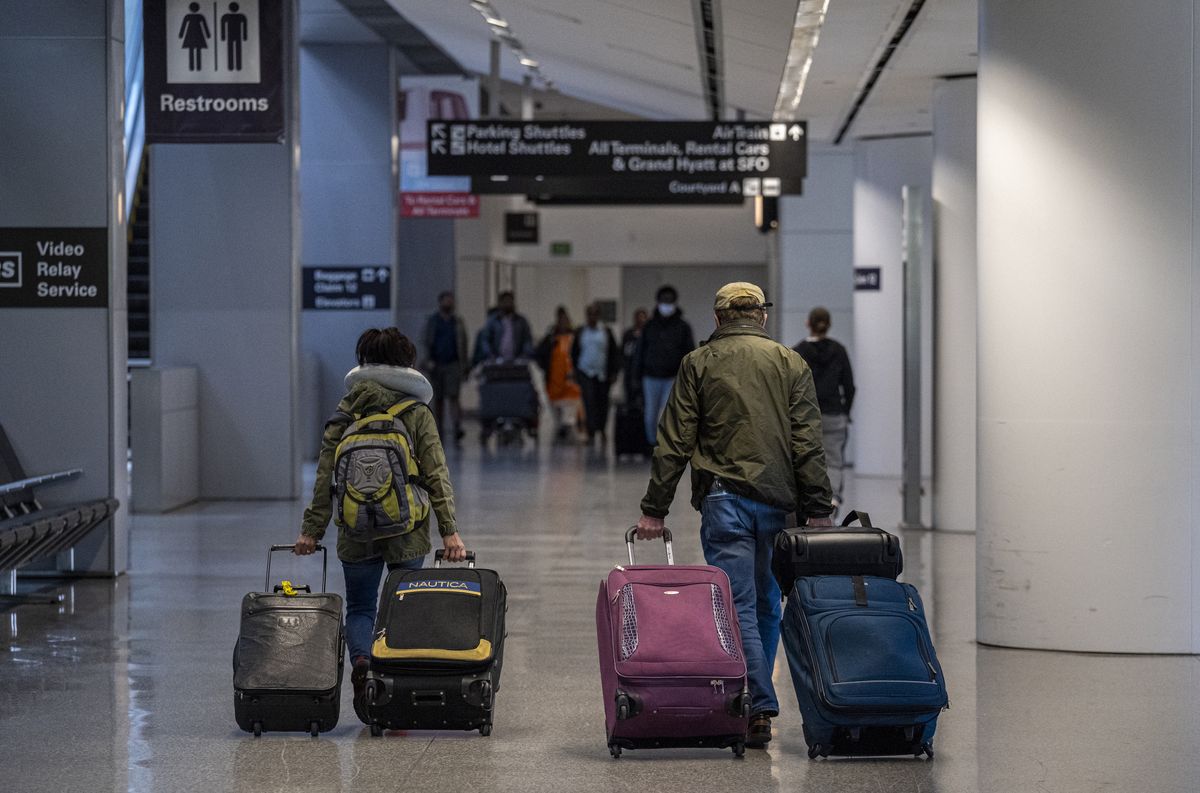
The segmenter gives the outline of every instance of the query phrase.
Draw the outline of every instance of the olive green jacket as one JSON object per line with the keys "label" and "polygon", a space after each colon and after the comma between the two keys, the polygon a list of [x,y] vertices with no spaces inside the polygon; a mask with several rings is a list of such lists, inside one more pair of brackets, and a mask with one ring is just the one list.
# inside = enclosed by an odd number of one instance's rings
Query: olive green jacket
{"label": "olive green jacket", "polygon": [[[436,515],[440,534],[444,537],[456,533],[454,497],[444,452],[432,412],[423,405],[403,412],[400,418],[412,438],[421,484],[429,494],[432,511]],[[348,424],[335,418],[326,425],[319,457],[312,501],[305,511],[302,532],[321,540],[333,514],[331,480],[336,448]],[[424,520],[408,533],[370,543],[356,542],[339,535],[337,549],[339,559],[346,562],[356,562],[381,557],[390,564],[425,556],[431,550],[429,520]],[[373,381],[368,380],[356,383],[338,405],[338,412],[358,416],[383,411],[410,396],[389,389]]]}
{"label": "olive green jacket", "polygon": [[706,344],[685,357],[660,422],[649,487],[641,504],[644,515],[665,518],[683,471],[690,462],[692,469],[692,505],[698,510],[715,477],[719,477],[729,491],[765,504],[811,517],[831,514],[831,496],[822,441],[821,418],[811,371],[800,355],[772,340],[762,328],[752,323],[738,322],[718,328]]}

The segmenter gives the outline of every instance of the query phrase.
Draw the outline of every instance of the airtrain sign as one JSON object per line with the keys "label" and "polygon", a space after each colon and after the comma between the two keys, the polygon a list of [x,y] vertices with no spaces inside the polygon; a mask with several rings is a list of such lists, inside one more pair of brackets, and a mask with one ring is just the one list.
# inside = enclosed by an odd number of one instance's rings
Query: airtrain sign
{"label": "airtrain sign", "polygon": [[805,122],[561,122],[547,123],[486,121],[472,122],[429,121],[428,129],[428,168],[430,174],[484,177],[493,175],[623,179],[653,177],[667,180],[751,180],[756,186],[766,182],[783,193],[798,192],[806,174],[807,134]]}

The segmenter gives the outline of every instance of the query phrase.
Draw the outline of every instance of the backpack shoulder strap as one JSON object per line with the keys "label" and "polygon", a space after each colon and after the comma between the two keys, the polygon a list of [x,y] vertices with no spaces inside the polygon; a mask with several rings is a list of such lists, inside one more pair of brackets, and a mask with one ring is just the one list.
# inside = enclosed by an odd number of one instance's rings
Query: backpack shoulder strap
{"label": "backpack shoulder strap", "polygon": [[424,404],[424,403],[414,398],[409,398],[400,401],[388,408],[386,412],[393,417],[397,418],[415,408]]}

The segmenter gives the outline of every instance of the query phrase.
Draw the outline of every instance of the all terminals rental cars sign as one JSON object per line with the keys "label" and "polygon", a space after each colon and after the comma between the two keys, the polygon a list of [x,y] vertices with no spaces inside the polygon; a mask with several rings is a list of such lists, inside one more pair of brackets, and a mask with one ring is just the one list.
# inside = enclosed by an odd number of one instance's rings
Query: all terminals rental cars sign
{"label": "all terminals rental cars sign", "polygon": [[807,138],[805,122],[644,122],[640,121],[576,122],[430,122],[427,132],[429,174],[477,176],[504,175],[585,178],[665,177],[686,180],[751,180],[763,196],[799,192],[806,172]]}

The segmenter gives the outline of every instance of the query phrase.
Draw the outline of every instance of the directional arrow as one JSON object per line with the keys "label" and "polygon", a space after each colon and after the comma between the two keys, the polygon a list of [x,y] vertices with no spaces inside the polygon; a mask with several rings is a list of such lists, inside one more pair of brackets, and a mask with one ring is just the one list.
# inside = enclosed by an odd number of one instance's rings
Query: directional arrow
{"label": "directional arrow", "polygon": [[430,143],[432,153],[444,155],[446,154],[446,142],[443,140],[432,140]]}
{"label": "directional arrow", "polygon": [[388,280],[389,273],[386,268],[380,267],[377,271],[377,278],[380,283],[386,283]]}
{"label": "directional arrow", "polygon": [[438,139],[446,139],[446,124],[433,124],[431,130],[432,137]]}
{"label": "directional arrow", "polygon": [[803,136],[804,132],[803,128],[799,124],[795,124],[790,127],[788,134],[795,141],[799,141],[802,136]]}

